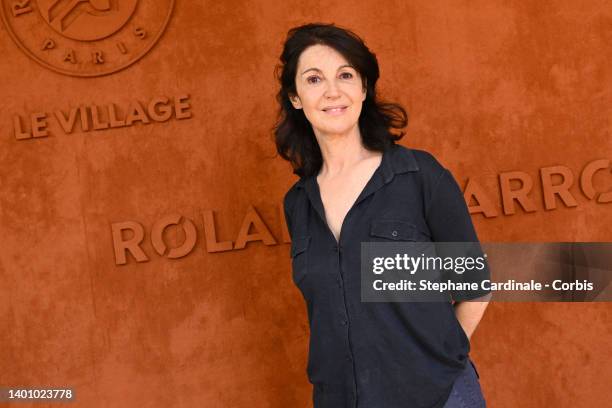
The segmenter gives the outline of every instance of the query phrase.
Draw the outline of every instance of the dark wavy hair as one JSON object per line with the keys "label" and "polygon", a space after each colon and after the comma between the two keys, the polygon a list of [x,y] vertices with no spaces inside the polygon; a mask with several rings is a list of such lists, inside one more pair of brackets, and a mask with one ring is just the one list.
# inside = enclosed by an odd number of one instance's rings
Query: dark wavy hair
{"label": "dark wavy hair", "polygon": [[281,63],[275,67],[274,73],[281,86],[276,98],[280,106],[277,121],[273,128],[277,151],[280,156],[292,164],[293,173],[301,177],[307,177],[317,173],[322,165],[322,155],[313,130],[302,109],[295,109],[289,100],[289,96],[297,95],[295,80],[298,61],[301,54],[307,47],[317,44],[326,45],[335,49],[351,64],[361,76],[363,85],[367,89],[366,98],[363,104],[358,123],[363,145],[368,149],[382,152],[404,136],[404,132],[392,133],[390,129],[402,129],[408,124],[408,114],[400,104],[384,102],[378,99],[376,93],[376,83],[379,77],[379,67],[375,54],[368,49],[363,40],[351,31],[333,24],[312,23],[292,28],[288,31],[280,59]]}

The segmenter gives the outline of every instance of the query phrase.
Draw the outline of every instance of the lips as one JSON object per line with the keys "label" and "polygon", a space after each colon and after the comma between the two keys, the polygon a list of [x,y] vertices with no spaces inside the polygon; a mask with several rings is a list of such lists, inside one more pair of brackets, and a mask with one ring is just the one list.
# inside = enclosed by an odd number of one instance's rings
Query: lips
{"label": "lips", "polygon": [[336,106],[332,106],[324,108],[323,111],[329,111],[334,110],[338,111],[342,109],[344,109],[347,107],[344,105],[338,105]]}
{"label": "lips", "polygon": [[328,114],[333,115],[340,115],[344,113],[346,111],[347,107],[345,106],[338,106],[336,107],[332,107],[324,108],[323,111]]}

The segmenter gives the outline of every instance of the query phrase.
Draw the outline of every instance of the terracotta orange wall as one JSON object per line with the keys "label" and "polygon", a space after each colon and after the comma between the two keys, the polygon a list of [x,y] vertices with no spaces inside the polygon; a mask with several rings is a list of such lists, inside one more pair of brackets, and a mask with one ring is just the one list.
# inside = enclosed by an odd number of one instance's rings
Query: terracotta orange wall
{"label": "terracotta orange wall", "polygon": [[[0,27],[0,239],[0,386],[69,386],[76,390],[78,407],[310,407],[310,390],[305,373],[308,331],[304,302],[291,280],[289,256],[281,213],[281,196],[295,180],[287,163],[276,157],[270,133],[276,109],[273,72],[287,28],[310,21],[334,22],[355,29],[377,55],[381,68],[380,92],[385,98],[403,103],[411,117],[403,144],[432,151],[465,188],[468,178],[483,188],[497,216],[472,215],[482,241],[611,241],[612,205],[587,198],[579,187],[580,171],[595,159],[611,159],[610,114],[612,83],[612,8],[599,1],[429,1],[337,2],[310,1],[202,2],[177,0],[165,31],[147,54],[124,69],[102,76],[74,77],[38,63],[11,39],[6,23]],[[492,303],[473,338],[472,355],[479,368],[483,389],[491,407],[602,407],[609,399],[612,317],[610,303]],[[181,102],[183,117],[84,132],[78,119],[70,132],[61,128],[54,113],[84,106],[100,110],[103,122],[112,103],[123,118],[134,100],[146,105],[158,96]],[[532,178],[535,211],[506,215],[500,201],[499,173],[522,170]],[[556,165],[569,167],[575,178],[570,190],[578,205],[544,209],[539,169]],[[116,257],[113,232],[125,227],[143,230],[142,257],[127,256],[124,264]],[[598,192],[612,189],[612,173],[600,170],[593,181]],[[46,136],[35,137],[30,124],[37,112],[47,118]],[[40,19],[21,34],[35,42],[46,23]],[[153,3],[142,1],[138,12],[144,26],[160,16],[147,14]],[[193,250],[169,256],[168,248],[192,242]],[[73,44],[49,30],[59,50]],[[177,220],[185,229],[170,225],[160,238],[154,229]],[[2,1],[5,14],[13,1]]]}

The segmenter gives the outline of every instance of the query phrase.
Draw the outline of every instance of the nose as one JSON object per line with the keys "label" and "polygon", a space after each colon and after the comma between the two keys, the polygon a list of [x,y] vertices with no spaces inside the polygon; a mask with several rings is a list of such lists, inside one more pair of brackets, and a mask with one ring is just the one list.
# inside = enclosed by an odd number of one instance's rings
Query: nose
{"label": "nose", "polygon": [[336,80],[329,80],[331,81],[327,81],[328,86],[327,87],[324,96],[328,98],[333,98],[339,96],[339,90],[338,86],[335,81]]}

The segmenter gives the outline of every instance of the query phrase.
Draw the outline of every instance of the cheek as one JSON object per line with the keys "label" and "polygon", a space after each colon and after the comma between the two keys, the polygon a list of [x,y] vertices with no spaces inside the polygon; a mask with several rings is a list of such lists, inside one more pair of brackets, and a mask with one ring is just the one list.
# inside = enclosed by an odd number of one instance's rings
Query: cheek
{"label": "cheek", "polygon": [[351,113],[354,115],[358,118],[360,115],[363,105],[362,106],[363,102],[360,100],[357,101],[359,102],[354,103],[352,107],[353,112]]}
{"label": "cheek", "polygon": [[314,122],[318,121],[321,116],[324,112],[321,112],[317,109],[311,106],[307,105],[303,105],[303,110],[304,114],[306,117],[310,122]]}
{"label": "cheek", "polygon": [[313,97],[309,95],[305,95],[301,100],[302,104],[302,108],[306,116],[309,117],[316,115],[317,111],[318,111],[317,106],[318,106],[316,101]]}

